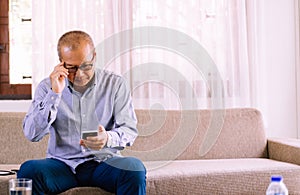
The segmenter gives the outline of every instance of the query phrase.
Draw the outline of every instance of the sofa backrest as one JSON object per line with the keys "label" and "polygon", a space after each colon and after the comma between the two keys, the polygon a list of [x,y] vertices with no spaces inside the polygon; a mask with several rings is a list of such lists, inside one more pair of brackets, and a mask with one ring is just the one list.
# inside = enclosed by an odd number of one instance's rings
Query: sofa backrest
{"label": "sofa backrest", "polygon": [[41,158],[45,158],[46,154],[47,142],[47,138],[42,140],[41,142],[31,142],[26,139],[23,133],[22,126],[22,122],[24,118],[26,113],[20,112],[0,112],[0,144],[1,142],[0,149],[0,164],[19,164],[25,161],[25,160]]}
{"label": "sofa backrest", "polygon": [[[266,140],[261,113],[255,109],[246,108],[240,109],[229,109],[216,111],[208,110],[177,111],[171,110],[166,111],[158,110],[136,110],[138,121],[139,136],[131,147],[125,149],[122,154],[128,156],[135,156],[145,161],[150,160],[199,159],[240,158],[263,157],[267,157]],[[30,159],[44,158],[46,155],[46,151],[48,139],[47,137],[38,142],[30,142],[24,137],[22,129],[22,122],[26,113],[14,112],[0,112],[0,151],[0,164],[4,163],[9,164],[18,164]]]}
{"label": "sofa backrest", "polygon": [[235,108],[237,109],[214,110],[200,110],[180,111],[170,110],[166,111],[160,110],[136,110],[138,121],[139,136],[131,147],[129,147],[122,153],[125,155],[135,156],[145,160],[172,160],[177,159],[181,160],[190,159],[213,159],[238,158],[267,157],[267,142],[264,130],[262,115],[258,110],[250,108]]}

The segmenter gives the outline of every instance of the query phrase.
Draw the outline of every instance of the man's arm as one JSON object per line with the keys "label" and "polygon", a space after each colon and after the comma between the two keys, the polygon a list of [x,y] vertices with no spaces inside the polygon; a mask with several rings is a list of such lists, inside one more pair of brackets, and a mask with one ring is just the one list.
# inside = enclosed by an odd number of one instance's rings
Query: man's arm
{"label": "man's arm", "polygon": [[[106,92],[112,102],[109,102],[109,105],[113,105],[111,112],[112,112],[113,126],[106,129],[100,124],[98,128],[98,135],[89,137],[80,141],[81,145],[89,148],[95,150],[99,150],[104,147],[113,148],[121,150],[128,146],[132,145],[134,141],[137,136],[137,128],[136,130],[137,121],[136,117],[132,103],[130,91],[126,84],[125,80],[121,77],[117,76],[113,76],[107,82],[113,85],[106,85],[107,89]],[[102,109],[102,107],[99,108]]]}
{"label": "man's arm", "polygon": [[64,62],[60,62],[54,69],[51,73],[49,77],[51,79],[46,79],[41,82],[37,88],[34,99],[26,116],[23,123],[23,128],[26,138],[32,141],[39,141],[45,135],[49,132],[49,129],[56,117],[57,111],[57,107],[60,101],[62,92],[65,87],[65,80],[68,76],[68,70],[63,67]]}
{"label": "man's arm", "polygon": [[114,101],[114,109],[113,111],[115,127],[109,131],[107,131],[108,137],[108,144],[107,142],[108,147],[113,147],[123,149],[127,146],[131,146],[133,143],[138,134],[137,127],[136,128],[137,122],[137,121],[132,102],[131,95],[129,88],[126,84],[125,80],[122,77],[120,83],[117,87],[116,93]]}
{"label": "man's arm", "polygon": [[57,107],[60,101],[61,94],[54,93],[51,89],[50,81],[46,79],[40,83],[35,92],[35,96],[25,117],[23,123],[23,130],[25,135],[28,140],[33,141],[38,141],[42,139],[49,131],[49,129],[54,120],[55,120],[57,111]]}

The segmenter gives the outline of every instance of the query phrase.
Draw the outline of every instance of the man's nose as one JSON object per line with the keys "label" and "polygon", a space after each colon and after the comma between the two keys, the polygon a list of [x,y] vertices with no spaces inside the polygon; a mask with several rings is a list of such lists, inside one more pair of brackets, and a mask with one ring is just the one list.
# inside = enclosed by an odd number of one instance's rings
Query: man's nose
{"label": "man's nose", "polygon": [[76,84],[78,82],[79,85],[81,83],[83,78],[84,78],[84,74],[82,70],[78,69],[75,74],[74,79],[74,84]]}

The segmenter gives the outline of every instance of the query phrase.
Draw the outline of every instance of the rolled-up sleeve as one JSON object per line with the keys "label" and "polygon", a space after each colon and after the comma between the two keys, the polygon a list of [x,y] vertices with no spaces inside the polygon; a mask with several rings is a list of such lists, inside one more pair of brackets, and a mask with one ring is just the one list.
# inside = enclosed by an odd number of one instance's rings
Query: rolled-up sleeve
{"label": "rolled-up sleeve", "polygon": [[43,80],[38,86],[35,92],[35,96],[25,117],[23,123],[23,128],[24,134],[27,139],[31,141],[38,141],[42,139],[45,135],[49,133],[49,129],[56,117],[57,109],[59,103],[61,98],[61,94],[57,94],[52,91],[48,80]]}

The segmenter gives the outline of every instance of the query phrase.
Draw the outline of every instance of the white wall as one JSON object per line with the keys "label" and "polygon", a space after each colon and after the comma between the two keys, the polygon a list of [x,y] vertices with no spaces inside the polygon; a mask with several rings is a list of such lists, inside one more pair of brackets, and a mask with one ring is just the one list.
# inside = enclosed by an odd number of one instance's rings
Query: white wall
{"label": "white wall", "polygon": [[32,100],[1,100],[0,103],[0,112],[27,112],[29,108],[31,101]]}
{"label": "white wall", "polygon": [[296,54],[296,47],[295,8],[295,0],[263,0],[261,5],[260,16],[260,40],[259,63],[262,71],[260,83],[261,83],[259,102],[259,106],[263,113],[267,130],[267,136],[272,137],[285,137],[298,138],[297,122],[297,103]]}

